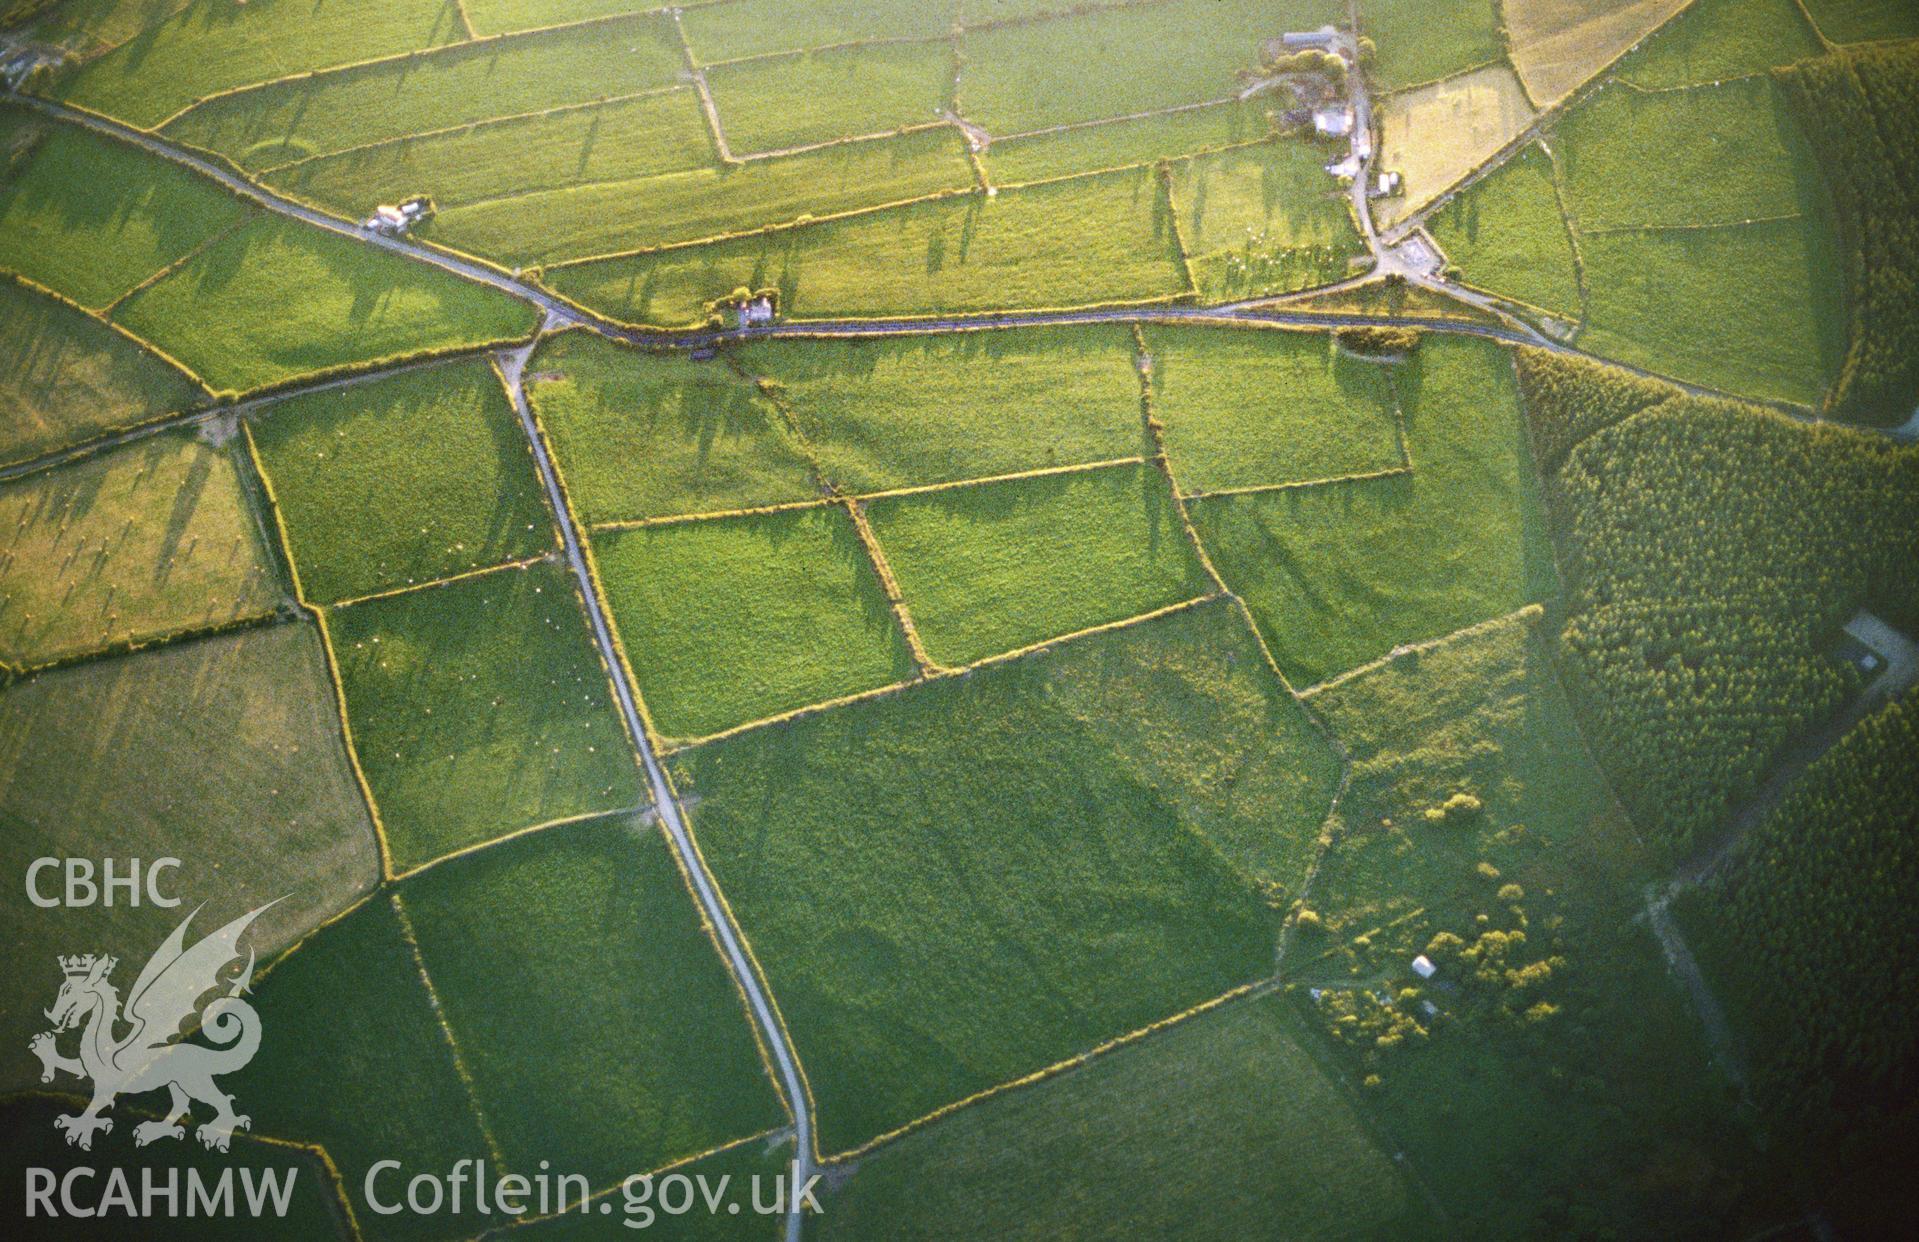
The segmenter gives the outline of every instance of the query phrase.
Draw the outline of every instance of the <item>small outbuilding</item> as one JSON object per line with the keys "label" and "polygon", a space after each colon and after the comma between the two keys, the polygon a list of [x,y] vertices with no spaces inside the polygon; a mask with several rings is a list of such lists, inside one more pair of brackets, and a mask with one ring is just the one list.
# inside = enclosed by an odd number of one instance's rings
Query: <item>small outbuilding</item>
{"label": "small outbuilding", "polygon": [[1437,973],[1437,967],[1425,954],[1419,954],[1412,959],[1411,966],[1414,973],[1421,979],[1430,979]]}
{"label": "small outbuilding", "polygon": [[1328,137],[1346,137],[1352,132],[1354,124],[1354,114],[1351,106],[1325,106],[1315,110],[1313,114],[1314,129],[1317,134]]}

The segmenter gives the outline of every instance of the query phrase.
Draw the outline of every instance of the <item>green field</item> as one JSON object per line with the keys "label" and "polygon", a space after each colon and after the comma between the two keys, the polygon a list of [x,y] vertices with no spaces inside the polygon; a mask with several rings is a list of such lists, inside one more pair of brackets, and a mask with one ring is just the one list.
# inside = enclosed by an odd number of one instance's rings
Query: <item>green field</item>
{"label": "green field", "polygon": [[522,118],[491,121],[435,135],[401,139],[286,166],[264,177],[280,190],[349,217],[363,216],[373,205],[417,194],[430,195],[441,211],[475,202],[602,182],[623,181],[706,167],[712,160],[711,144],[694,89],[680,86],[630,99]]}
{"label": "green field", "polygon": [[1255,106],[1222,104],[1131,120],[1096,124],[990,144],[983,158],[992,184],[1008,185],[1169,159],[1193,152],[1253,141],[1270,130]]}
{"label": "green field", "polygon": [[[241,1131],[228,1152],[212,1152],[196,1141],[137,1148],[130,1141],[116,1163],[128,1187],[177,1185],[181,1215],[191,1186],[215,1187],[230,1177],[239,1210],[226,1215],[202,1214],[194,1221],[193,1236],[203,1242],[249,1242],[258,1236],[259,1222],[244,1212],[246,1186],[263,1187],[276,1177],[289,1191],[285,1213],[274,1217],[274,1237],[292,1242],[338,1242],[342,1227],[325,1167],[311,1154],[257,1141]],[[96,1173],[97,1157],[66,1142],[55,1118],[75,1111],[85,1100],[80,1096],[23,1095],[0,1101],[0,1138],[13,1162],[42,1170],[52,1184],[88,1185],[111,1175]],[[102,1232],[96,1223],[76,1219],[48,1220],[49,1208],[35,1212],[34,1236],[41,1242],[79,1241]],[[164,1106],[164,1097],[147,1096],[118,1110],[129,1128],[143,1118],[136,1110],[151,1103]],[[29,1210],[21,1197],[9,1191],[7,1210],[24,1217]],[[164,1198],[155,1201],[164,1211]]]}
{"label": "green field", "polygon": [[594,547],[615,623],[656,728],[669,737],[698,737],[782,711],[903,680],[915,669],[875,570],[844,508],[830,507],[645,528],[601,536]]}
{"label": "green field", "polygon": [[1315,683],[1385,653],[1400,643],[1432,638],[1555,594],[1557,584],[1536,485],[1520,425],[1510,361],[1497,346],[1465,339],[1428,337],[1410,361],[1399,365],[1396,378],[1413,468],[1411,476],[1192,502],[1191,516],[1226,583],[1247,599],[1282,670],[1298,686]]}
{"label": "green field", "polygon": [[1373,69],[1381,90],[1390,91],[1433,81],[1505,58],[1499,0],[1359,0],[1359,33],[1372,38],[1379,49]]}
{"label": "green field", "polygon": [[694,54],[705,63],[875,39],[934,38],[947,34],[954,17],[950,6],[918,0],[755,0],[749,3],[692,6],[686,10],[681,23]]}
{"label": "green field", "polygon": [[[482,200],[449,209],[422,232],[437,241],[510,261],[552,263],[760,230],[768,226],[972,188],[975,179],[960,139],[949,129],[937,129],[723,168],[707,167]],[[660,260],[670,265],[698,251],[675,251]],[[729,292],[731,284],[698,300]],[[743,245],[768,245],[751,238]]]}
{"label": "green field", "polygon": [[0,429],[0,460],[22,460],[78,442],[97,434],[191,407],[205,395],[185,374],[80,311],[17,282],[0,278],[0,407],[8,410],[8,420]]}
{"label": "green field", "polygon": [[1241,87],[1234,73],[1257,66],[1258,41],[1290,29],[1314,29],[1344,13],[1337,0],[1296,0],[1280,8],[1254,0],[1172,0],[1168,3],[1084,13],[1055,20],[967,32],[961,43],[964,65],[959,84],[959,113],[999,137],[1058,125],[1131,114],[1231,96]]}
{"label": "green field", "polygon": [[775,150],[931,123],[948,103],[954,63],[950,42],[942,41],[860,47],[740,62],[707,70],[707,80],[730,150],[736,155]]}
{"label": "green field", "polygon": [[1636,86],[1656,89],[1710,82],[1757,73],[1820,54],[1824,49],[1796,0],[1696,0],[1677,18],[1620,63],[1618,75]]}
{"label": "green field", "polygon": [[951,1102],[1188,1007],[1272,969],[1274,922],[1236,858],[1287,894],[1303,877],[1338,764],[1267,673],[1235,612],[1219,603],[982,671],[699,748],[673,760],[681,791],[696,799],[692,825],[779,998],[813,1088],[822,1150],[840,1151]]}
{"label": "green field", "polygon": [[863,340],[752,343],[739,351],[744,367],[777,382],[826,479],[847,493],[863,493],[1134,456],[1146,452],[1140,414],[1140,388],[1132,363],[1132,340],[1123,327],[1045,328]]}
{"label": "green field", "polygon": [[1169,298],[1185,288],[1155,173],[1142,169],[1003,192],[993,199],[977,194],[727,242],[549,271],[545,282],[561,293],[619,318],[641,323],[676,326],[701,320],[706,302],[740,285],[779,287],[783,312],[801,317],[915,315]]}
{"label": "green field", "polygon": [[652,356],[621,348],[597,335],[573,332],[546,340],[527,365],[526,391],[567,482],[571,507],[582,522],[591,523],[707,512],[811,499],[820,495],[804,450],[772,402],[721,360],[696,363],[674,356]]}
{"label": "green field", "polygon": [[228,155],[246,169],[255,170],[378,141],[565,105],[621,96],[669,84],[681,68],[681,52],[669,22],[653,15],[449,48],[401,60],[296,79],[224,96],[200,105],[166,124],[165,135],[175,141]]}
{"label": "green field", "polygon": [[401,54],[458,40],[464,36],[454,0],[399,0],[384,6],[314,5],[308,0],[254,0],[242,8],[224,0],[193,0],[172,16],[87,64],[59,84],[58,97],[142,127],[153,127],[196,100],[220,91],[330,66]]}
{"label": "green field", "polygon": [[[379,873],[373,829],[348,765],[318,637],[310,625],[285,624],[39,674],[0,691],[0,818],[9,828],[0,841],[0,859],[19,875],[38,857],[182,858],[181,870],[162,879],[163,887],[209,902],[195,926],[203,934],[248,910],[285,896],[256,926],[251,939],[264,955],[275,951],[367,890]],[[71,929],[22,903],[8,906],[3,929],[20,960],[37,971],[56,954],[71,952]],[[158,945],[186,911],[120,902],[98,913],[90,930],[117,944]],[[36,1006],[0,1006],[0,1035],[20,1047],[46,1023]],[[11,1063],[0,1090],[26,1085],[31,1059]],[[58,883],[51,875],[40,882],[49,895]]]}
{"label": "green field", "polygon": [[472,1075],[473,1094],[510,1168],[531,1170],[548,1160],[556,1171],[584,1174],[595,1187],[784,1123],[785,1116],[760,1063],[747,1016],[658,829],[633,822],[608,822],[554,829],[448,865],[405,885],[401,898],[447,1023]]}
{"label": "green field", "polygon": [[1078,630],[1138,615],[1206,593],[1210,586],[1191,550],[1163,476],[1149,464],[984,484],[871,502],[867,514],[930,656],[944,665],[959,665]]}
{"label": "green field", "polygon": [[[1377,1074],[1382,1083],[1363,1098],[1449,1214],[1489,1236],[1537,1236],[1569,1218],[1618,1222],[1624,1235],[1695,1234],[1720,1224],[1748,1151],[1697,1024],[1640,916],[1651,861],[1590,762],[1542,636],[1518,619],[1390,663],[1313,697],[1313,704],[1353,753],[1354,772],[1312,894],[1322,930],[1302,932],[1287,959],[1288,975],[1325,989],[1313,1009],[1354,1076]],[[1383,1008],[1401,1017],[1401,1039],[1376,1044],[1371,1023]],[[1479,798],[1479,809],[1428,815],[1459,792]],[[1423,985],[1409,965],[1417,953],[1430,954],[1440,973]],[[1357,1000],[1357,1024],[1334,1017]]]}
{"label": "green field", "polygon": [[169,276],[132,297],[115,315],[115,320],[174,355],[216,389],[246,392],[303,375],[427,352],[508,340],[526,335],[538,320],[533,306],[492,289],[282,216],[262,217],[204,250]]}
{"label": "green field", "polygon": [[[339,1168],[357,1218],[372,1238],[451,1238],[464,1236],[488,1219],[469,1210],[464,1216],[373,1213],[364,1195],[367,1170],[377,1160],[400,1160],[408,1168],[447,1170],[457,1160],[485,1157],[488,1147],[441,1023],[390,897],[381,894],[320,933],[256,980],[254,1001],[265,1033],[257,1056],[222,1083],[245,1103],[256,1134],[321,1144]],[[377,1196],[387,1202],[404,1199],[405,1178],[388,1169],[377,1182]]]}
{"label": "green field", "polygon": [[28,665],[156,636],[267,615],[283,603],[286,591],[241,483],[234,445],[213,446],[189,433],[170,433],[0,486],[0,531],[9,531],[0,550],[0,659]]}
{"label": "green field", "polygon": [[1183,492],[1196,492],[1318,479],[1403,465],[1390,368],[1338,351],[1330,334],[1153,326],[1146,329],[1155,415],[1160,419],[1172,474]]}
{"label": "green field", "polygon": [[1790,220],[1702,230],[1666,230],[1588,235],[1582,239],[1590,297],[1588,322],[1578,341],[1583,349],[1678,379],[1750,396],[1816,405],[1839,366],[1846,348],[1843,275],[1830,233],[1820,220]]}
{"label": "green field", "polygon": [[1919,13],[1903,0],[1806,0],[1807,9],[1826,37],[1838,43],[1848,43],[1919,36]]}
{"label": "green field", "polygon": [[647,6],[628,0],[462,0],[462,5],[476,33],[481,36],[549,27],[628,13]]}
{"label": "green field", "polygon": [[824,1240],[943,1236],[952,1221],[965,1220],[969,1236],[1018,1240],[1108,1236],[1208,1239],[1410,1236],[1434,1229],[1387,1154],[1369,1136],[1347,1091],[1313,1061],[1313,1041],[1286,998],[1269,995],[1230,1003],[1039,1086],[979,1104],[860,1161],[859,1175],[825,1202],[818,1235]]}
{"label": "green field", "polygon": [[240,200],[222,188],[178,166],[120,142],[73,127],[42,122],[13,107],[0,107],[0,144],[18,153],[0,180],[0,266],[26,276],[84,306],[97,309],[112,304],[145,279],[240,221],[248,212]]}
{"label": "green field", "polygon": [[403,870],[534,824],[633,806],[640,800],[631,745],[611,703],[611,690],[590,642],[573,583],[562,568],[542,563],[329,611],[328,617],[358,755],[385,826],[394,869]]}
{"label": "green field", "polygon": [[1286,292],[1336,280],[1348,274],[1349,260],[1366,253],[1344,198],[1323,169],[1324,152],[1301,142],[1276,140],[1261,145],[1196,157],[1173,165],[1171,192],[1179,213],[1181,234],[1204,298],[1213,300]]}
{"label": "green field", "polygon": [[1648,94],[1618,83],[1604,89],[1566,117],[1557,134],[1570,205],[1583,232],[1610,228],[1724,224],[1810,212],[1825,200],[1816,156],[1800,132],[1782,91],[1768,78],[1756,78],[1717,86]]}
{"label": "green field", "polygon": [[1534,143],[1442,207],[1429,221],[1428,230],[1468,283],[1576,321],[1581,314],[1582,301],[1572,237],[1557,194],[1551,156]]}
{"label": "green field", "polygon": [[406,372],[356,385],[292,397],[268,406],[253,422],[253,435],[291,544],[291,552],[307,599],[322,603],[403,587],[551,551],[557,540],[522,431],[494,369],[484,360],[465,360]]}

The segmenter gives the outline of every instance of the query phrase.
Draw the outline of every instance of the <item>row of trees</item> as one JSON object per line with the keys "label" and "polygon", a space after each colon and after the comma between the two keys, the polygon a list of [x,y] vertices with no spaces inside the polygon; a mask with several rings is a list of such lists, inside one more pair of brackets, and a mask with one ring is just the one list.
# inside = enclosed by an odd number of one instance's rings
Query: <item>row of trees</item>
{"label": "row of trees", "polygon": [[1592,743],[1636,820],[1680,853],[1760,784],[1784,743],[1830,715],[1857,684],[1857,673],[1830,654],[1840,626],[1862,605],[1904,622],[1919,612],[1919,450],[1851,429],[1802,424],[1763,409],[1681,394],[1630,411],[1654,393],[1635,379],[1589,364],[1527,358],[1521,366],[1529,417],[1543,464],[1566,595],[1561,644],[1569,681],[1584,710]]}
{"label": "row of trees", "polygon": [[1912,1059],[1919,1046],[1919,953],[1919,801],[1919,690],[1867,717],[1806,771],[1774,811],[1750,834],[1726,869],[1699,898],[1726,943],[1728,958],[1766,1034],[1751,1050],[1758,1085],[1772,1103],[1790,1112],[1881,1105],[1915,1094]]}
{"label": "row of trees", "polygon": [[1919,129],[1919,47],[1907,43],[1846,50],[1777,71],[1803,126],[1819,151],[1828,173],[1844,243],[1851,304],[1850,341],[1842,372],[1825,400],[1829,415],[1874,424],[1903,423],[1919,401],[1919,146],[1911,138]]}

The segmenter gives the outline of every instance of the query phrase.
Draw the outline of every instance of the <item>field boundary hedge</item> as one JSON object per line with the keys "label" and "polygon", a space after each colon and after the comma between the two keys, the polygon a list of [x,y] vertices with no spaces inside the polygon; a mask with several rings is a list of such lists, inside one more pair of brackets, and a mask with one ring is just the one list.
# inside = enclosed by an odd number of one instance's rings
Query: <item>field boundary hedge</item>
{"label": "field boundary hedge", "polygon": [[[740,65],[794,59],[824,53],[847,52],[873,47],[927,45],[952,42],[952,33],[948,32],[931,35],[911,35],[869,36],[828,44],[755,53],[712,60],[701,60],[697,62],[701,69],[728,68]],[[693,54],[688,40],[689,54]]]}
{"label": "field boundary hedge", "polygon": [[484,852],[494,847],[542,832],[566,828],[604,819],[620,818],[645,814],[653,809],[650,801],[614,809],[590,811],[533,824],[449,851],[396,872],[390,879],[392,883],[401,883],[443,864]]}
{"label": "field boundary hedge", "polygon": [[282,609],[272,609],[207,624],[183,626],[135,638],[116,639],[99,646],[38,661],[4,660],[0,664],[20,678],[138,654],[161,647],[182,646],[257,629],[264,629],[291,622],[292,618]]}
{"label": "field boundary hedge", "polygon": [[[217,400],[219,395],[203,378],[177,358],[156,344],[141,337],[115,321],[102,311],[85,306],[70,297],[23,274],[0,267],[0,279],[9,279],[25,290],[51,299],[96,321],[158,360],[179,372],[203,391],[210,400]],[[131,430],[158,419],[130,423],[123,430]]]}
{"label": "field boundary hedge", "polygon": [[481,1103],[476,1083],[445,1013],[444,1007],[422,954],[411,918],[406,909],[401,892],[389,891],[388,899],[396,917],[402,940],[411,956],[434,1017],[446,1044],[454,1071],[465,1091],[470,1112],[486,1146],[488,1155],[499,1169],[508,1167],[490,1122]]}
{"label": "field boundary hedge", "polygon": [[558,554],[551,549],[545,552],[459,572],[446,576],[333,601],[324,606],[338,610],[446,586],[510,570],[523,570],[538,564],[554,562]]}
{"label": "field boundary hedge", "polygon": [[[590,1190],[579,1208],[565,1208],[542,1215],[527,1214],[515,1218],[511,1224],[490,1232],[490,1236],[496,1239],[509,1239],[517,1229],[559,1219],[570,1213],[591,1209],[587,1206],[624,1190],[626,1183],[636,1177],[658,1180],[666,1175],[711,1157],[734,1151],[756,1142],[772,1146],[779,1145],[792,1126],[786,1124],[725,1142],[696,1153],[680,1157],[638,1174],[634,1174],[596,1190]],[[758,1023],[748,1023],[756,1032]]]}
{"label": "field boundary hedge", "polygon": [[1195,302],[1200,296],[1200,287],[1180,220],[1179,206],[1174,194],[1171,162],[1162,161],[1156,167],[1156,175],[1168,215],[1168,229],[1187,284],[1186,296]]}
{"label": "field boundary hedge", "polygon": [[238,233],[261,218],[260,209],[254,208],[245,212],[227,226],[216,230],[186,251],[99,308],[100,315],[109,319],[128,301],[179,271],[208,250]]}
{"label": "field boundary hedge", "polygon": [[1298,696],[1304,700],[1387,666],[1409,655],[1417,655],[1459,641],[1507,627],[1516,623],[1523,623],[1536,633],[1545,617],[1545,606],[1534,601],[1510,612],[1478,621],[1449,633],[1431,638],[1398,645],[1385,654],[1343,671],[1298,691]]}

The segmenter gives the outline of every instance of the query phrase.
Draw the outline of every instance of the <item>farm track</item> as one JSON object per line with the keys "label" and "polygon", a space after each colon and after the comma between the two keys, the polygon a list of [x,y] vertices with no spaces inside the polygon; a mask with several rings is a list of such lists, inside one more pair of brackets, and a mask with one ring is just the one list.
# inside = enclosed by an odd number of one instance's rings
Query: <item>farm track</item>
{"label": "farm track", "polygon": [[743,946],[742,936],[707,870],[687,828],[679,801],[659,762],[626,675],[577,532],[581,529],[570,507],[554,463],[526,397],[523,385],[524,367],[535,346],[533,342],[495,355],[560,529],[564,553],[571,568],[625,723],[646,773],[655,808],[729,970],[748,1003],[764,1043],[777,1066],[794,1121],[795,1149],[785,1227],[785,1242],[801,1242],[804,1197],[796,1192],[812,1176],[814,1139],[810,1097],[800,1077],[797,1056]]}

